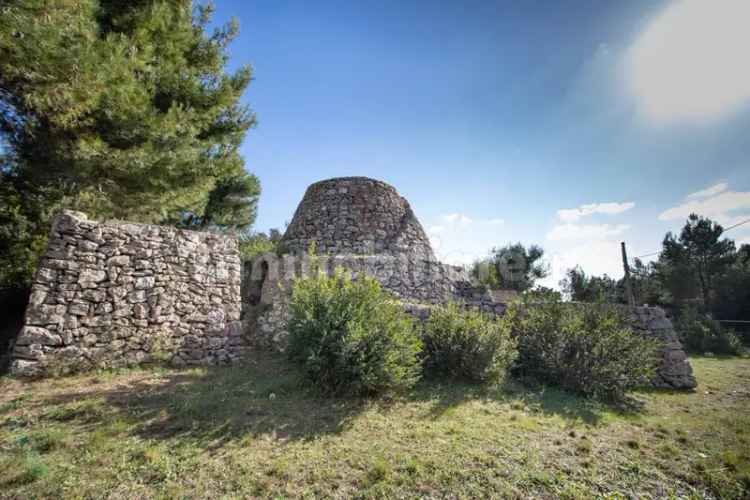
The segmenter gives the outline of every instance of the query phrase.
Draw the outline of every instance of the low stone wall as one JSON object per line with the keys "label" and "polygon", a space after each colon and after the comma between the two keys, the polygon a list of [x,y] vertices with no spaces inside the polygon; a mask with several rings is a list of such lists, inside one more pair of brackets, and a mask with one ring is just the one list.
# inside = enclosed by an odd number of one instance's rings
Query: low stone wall
{"label": "low stone wall", "polygon": [[453,300],[459,300],[479,307],[485,311],[500,314],[505,310],[505,305],[493,301],[488,292],[472,285],[466,271],[460,267],[447,265],[406,255],[359,255],[355,254],[311,257],[307,255],[287,255],[280,257],[273,254],[264,254],[246,263],[246,279],[243,300],[253,311],[248,321],[253,337],[259,345],[283,348],[286,338],[287,307],[294,279],[304,276],[310,276],[314,268],[332,276],[337,268],[343,268],[355,278],[362,275],[373,277],[396,298],[405,303],[430,304],[441,304]]}
{"label": "low stone wall", "polygon": [[38,375],[54,369],[63,371],[84,367],[109,367],[145,362],[155,358],[166,360],[178,365],[218,363],[238,359],[246,347],[240,322],[241,304],[240,296],[241,266],[237,241],[230,237],[158,226],[117,222],[99,222],[87,220],[84,214],[66,211],[55,219],[50,235],[48,247],[36,271],[23,327],[13,346],[11,372],[21,375]]}
{"label": "low stone wall", "polygon": [[[380,256],[364,256],[348,255],[324,259],[318,264],[321,270],[331,275],[336,267],[342,267],[356,277],[363,274],[377,279],[383,287],[401,300],[406,311],[420,321],[426,320],[434,306],[451,301],[462,303],[465,307],[476,308],[490,314],[501,315],[506,311],[506,304],[493,300],[491,294],[471,285],[464,270],[450,266],[434,267],[430,268],[406,263]],[[281,351],[285,349],[288,335],[287,324],[289,317],[288,305],[294,280],[299,277],[311,275],[311,261],[294,256],[277,257],[269,254],[245,264],[253,270],[247,274],[246,294],[256,296],[255,313],[248,320],[249,333],[256,345]],[[632,329],[644,336],[658,339],[662,343],[659,354],[660,360],[653,386],[665,388],[688,389],[697,386],[690,364],[671,323],[662,309],[657,307],[639,307],[632,311],[623,306],[622,310],[630,316]],[[432,278],[421,273],[428,269],[432,274]],[[248,292],[253,289],[258,291],[254,294]]]}
{"label": "low stone wall", "polygon": [[[321,270],[331,275],[339,266],[356,276],[367,275],[375,278],[417,318],[425,319],[433,306],[455,300],[488,313],[502,315],[507,307],[484,289],[473,286],[465,270],[411,254],[309,256],[265,254],[245,264],[245,280],[236,239],[227,236],[132,223],[90,221],[81,213],[65,212],[55,219],[46,252],[38,266],[23,327],[12,348],[12,372],[19,375],[34,375],[90,367],[111,367],[158,360],[180,365],[211,364],[238,360],[252,344],[284,350],[287,338],[288,305],[294,279]],[[673,327],[662,309],[642,307],[632,311],[632,327],[643,335],[662,340],[661,360],[654,386],[682,388],[696,387],[691,368]]]}
{"label": "low stone wall", "polygon": [[661,360],[657,369],[656,377],[653,382],[654,386],[663,388],[690,389],[697,387],[697,382],[692,373],[692,368],[671,321],[667,317],[665,311],[658,307],[636,307],[631,313],[631,327],[642,335],[654,338],[661,342],[659,355]]}
{"label": "low stone wall", "polygon": [[[659,361],[654,378],[651,382],[654,387],[677,389],[692,389],[697,386],[697,382],[693,375],[690,363],[671,322],[667,317],[664,310],[658,307],[636,307],[633,311],[624,306],[620,309],[630,318],[630,328],[644,337],[657,339],[661,344],[658,353]],[[424,321],[428,318],[433,306],[418,304],[404,304],[406,311],[419,320]],[[493,311],[480,305],[483,310],[489,312]]]}

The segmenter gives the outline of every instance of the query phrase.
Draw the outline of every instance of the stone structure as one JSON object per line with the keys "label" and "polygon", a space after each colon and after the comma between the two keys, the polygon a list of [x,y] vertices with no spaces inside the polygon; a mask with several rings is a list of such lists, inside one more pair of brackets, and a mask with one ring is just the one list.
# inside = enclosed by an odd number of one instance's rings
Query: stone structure
{"label": "stone structure", "polygon": [[[245,263],[244,280],[236,240],[230,237],[141,224],[93,222],[74,212],[65,212],[54,222],[47,251],[36,273],[24,327],[14,344],[12,372],[25,375],[41,374],[53,367],[116,366],[160,358],[179,365],[216,363],[237,360],[252,344],[281,349],[285,348],[288,304],[294,279],[321,270],[331,274],[338,266],[357,276],[370,275],[402,302],[408,312],[424,320],[435,305],[453,301],[494,314],[504,314],[509,296],[474,287],[465,269],[437,262],[429,242],[407,201],[390,185],[360,176],[320,181],[309,187],[282,241],[290,252],[280,257],[268,253]],[[655,386],[685,388],[696,386],[688,361],[668,319],[659,308],[638,308],[632,312],[634,329],[663,341],[662,360]],[[313,259],[306,253],[314,241],[317,256]]]}
{"label": "stone structure", "polygon": [[[345,268],[354,277],[364,274],[373,277],[388,291],[400,298],[406,311],[420,321],[426,321],[433,307],[451,300],[461,303],[466,307],[476,308],[490,314],[501,315],[505,312],[507,304],[498,300],[497,294],[472,286],[463,269],[441,265],[409,268],[410,261],[389,260],[377,257],[347,255],[316,259],[319,269],[331,276],[337,267]],[[246,290],[254,290],[256,313],[248,318],[254,342],[261,347],[284,351],[288,333],[286,327],[289,316],[288,305],[294,280],[316,272],[309,258],[297,258],[293,256],[278,257],[268,253],[245,265],[254,271],[246,274]],[[662,342],[659,352],[660,360],[653,383],[654,387],[680,389],[693,388],[697,385],[689,362],[670,320],[666,316],[664,310],[658,307],[638,307],[632,310],[622,305],[622,310],[630,319],[630,328],[644,336],[655,338]],[[420,287],[426,294],[419,294]]]}
{"label": "stone structure", "polygon": [[[316,260],[319,268],[331,275],[336,267],[343,267],[355,277],[364,274],[375,278],[387,290],[402,301],[407,311],[421,320],[427,319],[432,306],[453,301],[494,314],[503,314],[512,293],[499,293],[474,286],[464,268],[446,265],[436,261],[428,240],[407,202],[391,186],[375,180],[357,177],[325,180],[309,187],[282,241],[294,254],[280,258],[271,254],[263,255],[246,264],[246,288],[253,312],[247,319],[253,338],[259,345],[283,350],[287,339],[288,304],[294,279],[309,275],[312,267],[305,251],[313,241],[319,254]],[[691,388],[696,385],[689,362],[664,311],[658,308],[638,308],[631,314],[633,328],[644,335],[657,337],[664,342],[659,369],[653,384],[660,387]]]}
{"label": "stone structure", "polygon": [[117,366],[142,362],[155,358],[166,359],[177,365],[215,363],[239,358],[246,346],[241,334],[240,311],[241,262],[235,238],[158,226],[114,222],[102,223],[88,220],[81,213],[65,212],[54,220],[47,250],[36,271],[24,326],[15,341],[12,351],[12,373],[24,375],[41,374],[54,368],[63,370],[88,366]]}
{"label": "stone structure", "polygon": [[317,252],[321,254],[369,254],[404,255],[422,260],[436,261],[429,240],[407,201],[399,195],[393,187],[383,182],[363,177],[348,177],[325,180],[309,186],[282,240],[284,245],[295,254],[307,251],[311,242],[315,242]]}
{"label": "stone structure", "polygon": [[656,377],[652,384],[656,387],[682,389],[696,387],[697,383],[692,373],[692,368],[671,322],[667,317],[665,311],[658,307],[644,307],[635,307],[631,314],[633,330],[645,336],[649,336],[658,339],[661,343],[659,355],[661,360],[657,369]]}
{"label": "stone structure", "polygon": [[321,255],[311,259],[307,254],[278,256],[274,254],[265,254],[245,263],[246,271],[245,293],[246,303],[251,306],[260,306],[250,320],[254,338],[262,345],[283,350],[286,338],[287,305],[295,279],[320,271],[332,276],[337,268],[343,268],[354,277],[365,275],[375,278],[382,287],[405,304],[437,305],[452,301],[458,301],[495,314],[502,314],[506,308],[505,304],[493,300],[489,292],[472,284],[465,269],[432,261],[417,259],[412,254],[390,255]]}

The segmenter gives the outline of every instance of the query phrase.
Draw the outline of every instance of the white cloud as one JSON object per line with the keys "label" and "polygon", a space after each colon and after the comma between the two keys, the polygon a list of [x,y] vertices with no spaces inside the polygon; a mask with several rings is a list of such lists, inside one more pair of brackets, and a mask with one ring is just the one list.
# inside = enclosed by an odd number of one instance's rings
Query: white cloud
{"label": "white cloud", "polygon": [[725,191],[713,196],[702,199],[694,200],[689,200],[677,206],[668,209],[662,212],[658,217],[659,220],[665,221],[686,219],[692,212],[703,216],[711,218],[723,224],[729,224],[738,217],[729,213],[733,211],[750,209],[750,192],[743,192]]}
{"label": "white cloud", "polygon": [[551,274],[538,284],[557,289],[567,270],[580,265],[587,274],[596,275],[606,274],[617,279],[622,275],[619,236],[631,228],[629,224],[580,224],[576,223],[580,218],[595,214],[620,214],[635,207],[635,202],[625,202],[621,203],[597,203],[582,205],[576,208],[557,210],[559,221],[546,235],[548,243],[545,248],[548,252]]}
{"label": "white cloud", "polygon": [[623,273],[619,242],[613,241],[592,241],[562,250],[550,252],[550,275],[538,283],[543,286],[559,289],[559,283],[565,276],[567,270],[580,265],[587,274],[600,276],[606,274],[616,279],[622,277]]}
{"label": "white cloud", "polygon": [[551,231],[546,236],[547,239],[552,241],[571,240],[602,240],[619,235],[631,227],[624,224],[615,225],[603,224],[582,225],[572,224],[561,224],[553,227]]}
{"label": "white cloud", "polygon": [[428,234],[432,246],[439,260],[446,263],[457,265],[471,264],[476,260],[485,256],[492,247],[508,240],[508,236],[503,234],[505,222],[503,218],[482,218],[476,219],[460,212],[454,212],[439,217],[439,223],[428,227]]}
{"label": "white cloud", "polygon": [[728,183],[719,183],[702,190],[689,194],[686,198],[704,198],[713,196],[724,191],[728,188]]}
{"label": "white cloud", "polygon": [[451,213],[443,216],[443,220],[448,223],[457,222],[464,224],[469,224],[473,220],[464,214],[460,213]]}
{"label": "white cloud", "polygon": [[645,115],[655,121],[696,120],[715,118],[740,108],[750,101],[750,66],[747,62],[747,50],[750,45],[750,2],[743,0],[708,1],[704,0],[682,0],[672,2],[645,30],[630,49],[627,62],[629,85]]}
{"label": "white cloud", "polygon": [[635,206],[635,202],[628,202],[618,203],[612,202],[610,203],[595,203],[582,205],[576,208],[570,209],[561,209],[557,211],[557,214],[560,219],[565,222],[574,222],[578,220],[582,217],[598,213],[603,214],[618,214],[631,209]]}

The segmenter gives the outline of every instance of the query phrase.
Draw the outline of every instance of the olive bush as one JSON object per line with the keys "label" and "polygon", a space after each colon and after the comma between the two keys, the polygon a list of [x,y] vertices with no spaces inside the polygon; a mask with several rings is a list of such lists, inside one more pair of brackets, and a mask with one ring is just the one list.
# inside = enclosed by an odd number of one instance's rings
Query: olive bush
{"label": "olive bush", "polygon": [[288,353],[291,360],[301,365],[309,382],[327,393],[365,395],[402,390],[413,386],[422,374],[419,358],[422,344],[413,322],[401,306],[384,291],[376,280],[365,276],[353,281],[343,270],[338,269],[332,277],[322,274],[297,280],[294,284],[290,306],[289,337]]}
{"label": "olive bush", "polygon": [[433,375],[454,377],[472,381],[498,383],[504,378],[509,367],[517,355],[516,342],[511,336],[510,325],[507,321],[495,318],[474,310],[466,310],[454,303],[434,308],[424,326],[423,339],[426,372]]}
{"label": "olive bush", "polygon": [[528,375],[571,391],[604,399],[621,399],[629,389],[645,383],[653,377],[657,362],[657,342],[633,332],[628,326],[627,320],[618,309],[601,304],[568,304],[558,301],[553,302],[511,306],[508,313],[519,348],[518,370],[521,374]]}

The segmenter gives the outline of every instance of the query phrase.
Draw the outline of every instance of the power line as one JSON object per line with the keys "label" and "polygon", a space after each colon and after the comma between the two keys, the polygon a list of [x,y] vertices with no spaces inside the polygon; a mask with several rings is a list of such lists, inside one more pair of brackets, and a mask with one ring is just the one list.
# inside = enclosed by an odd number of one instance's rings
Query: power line
{"label": "power line", "polygon": [[727,228],[723,230],[722,234],[734,228],[750,222],[750,218],[746,220],[741,222]]}
{"label": "power line", "polygon": [[651,256],[656,255],[660,253],[660,251],[656,251],[658,252],[655,252],[638,256],[634,257],[634,259],[638,259]]}
{"label": "power line", "polygon": [[[747,219],[731,226],[727,228],[723,229],[722,233],[719,234],[719,236],[723,235],[725,233],[730,230],[747,223],[750,223],[750,219]],[[651,256],[656,255],[660,253],[660,251],[655,252],[638,256],[634,257],[634,259],[638,259]]]}

